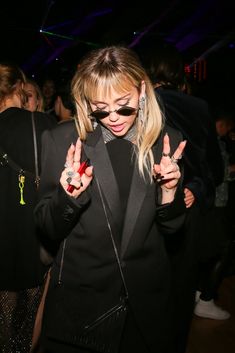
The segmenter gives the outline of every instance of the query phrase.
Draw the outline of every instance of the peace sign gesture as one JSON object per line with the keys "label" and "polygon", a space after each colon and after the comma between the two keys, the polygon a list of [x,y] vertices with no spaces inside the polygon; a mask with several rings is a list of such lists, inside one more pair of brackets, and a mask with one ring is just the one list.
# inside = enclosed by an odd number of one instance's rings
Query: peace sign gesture
{"label": "peace sign gesture", "polygon": [[[166,133],[163,139],[163,149],[162,156],[161,160],[159,164],[154,164],[154,177],[161,187],[162,188],[163,196],[164,198],[164,193],[169,193],[168,198],[172,200],[179,180],[181,176],[181,173],[178,164],[178,160],[182,158],[182,155],[187,141],[180,142],[176,150],[171,155],[170,144],[170,140],[168,134]],[[169,200],[166,201],[170,202]]]}

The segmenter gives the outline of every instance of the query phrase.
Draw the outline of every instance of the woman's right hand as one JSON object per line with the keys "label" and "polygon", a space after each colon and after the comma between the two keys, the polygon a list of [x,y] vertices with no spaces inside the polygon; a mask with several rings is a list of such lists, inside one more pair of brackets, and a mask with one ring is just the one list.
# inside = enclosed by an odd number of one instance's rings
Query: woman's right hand
{"label": "woman's right hand", "polygon": [[186,208],[190,208],[193,204],[195,202],[195,198],[193,194],[190,189],[186,188],[184,188],[184,200],[186,207]]}
{"label": "woman's right hand", "polygon": [[[89,185],[93,177],[93,167],[91,166],[86,167],[85,171],[81,176],[78,172],[79,168],[81,164],[81,154],[82,144],[79,138],[77,139],[76,145],[72,144],[71,145],[68,150],[66,158],[65,167],[61,175],[60,182],[63,188],[68,195],[77,198]],[[73,190],[69,192],[68,188]]]}

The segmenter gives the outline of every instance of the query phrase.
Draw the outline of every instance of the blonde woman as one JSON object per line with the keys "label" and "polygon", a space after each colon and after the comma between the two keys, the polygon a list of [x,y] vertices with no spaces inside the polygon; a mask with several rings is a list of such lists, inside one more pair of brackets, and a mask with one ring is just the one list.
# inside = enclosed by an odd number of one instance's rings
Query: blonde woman
{"label": "blonde woman", "polygon": [[168,258],[164,245],[164,234],[172,234],[181,227],[184,219],[185,209],[180,183],[181,175],[178,161],[182,156],[186,141],[181,141],[181,133],[164,126],[164,121],[150,81],[134,52],[125,47],[113,46],[92,51],[82,60],[72,81],[72,91],[77,107],[76,125],[73,121],[66,122],[50,132],[44,134],[43,140],[40,200],[35,211],[36,222],[51,240],[61,240],[61,246],[51,272],[51,281],[46,299],[42,335],[42,346],[45,352],[76,352],[147,353],[174,353],[176,331],[174,327],[174,290]]}
{"label": "blonde woman", "polygon": [[44,99],[41,90],[39,86],[34,80],[28,79],[27,80],[24,86],[24,91],[25,91],[28,98],[27,101],[24,106],[25,108],[26,109],[31,111],[32,112],[37,111],[44,112]]}

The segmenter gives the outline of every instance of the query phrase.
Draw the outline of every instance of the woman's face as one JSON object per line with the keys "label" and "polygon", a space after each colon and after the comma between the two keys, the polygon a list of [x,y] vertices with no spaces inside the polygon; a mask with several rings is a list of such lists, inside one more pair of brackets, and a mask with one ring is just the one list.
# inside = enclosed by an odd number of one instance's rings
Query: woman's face
{"label": "woman's face", "polygon": [[[109,96],[101,99],[90,102],[92,112],[97,111],[102,111],[109,112],[109,116],[99,119],[102,124],[116,136],[121,137],[125,135],[134,123],[138,113],[138,110],[140,94],[136,88],[133,88],[131,91],[122,93],[121,94],[112,89]],[[134,108],[133,111],[126,109],[130,115],[126,116],[121,114],[122,110],[118,115],[118,110],[124,107],[129,107]]]}
{"label": "woman's face", "polygon": [[27,103],[25,105],[25,109],[26,109],[33,112],[34,111],[36,111],[38,107],[38,102],[37,93],[35,88],[32,84],[28,83],[27,82],[24,86],[24,91],[26,92],[28,99]]}
{"label": "woman's face", "polygon": [[56,93],[55,84],[53,81],[54,80],[46,80],[43,84],[42,88],[42,92],[45,98],[52,98],[55,94]]}

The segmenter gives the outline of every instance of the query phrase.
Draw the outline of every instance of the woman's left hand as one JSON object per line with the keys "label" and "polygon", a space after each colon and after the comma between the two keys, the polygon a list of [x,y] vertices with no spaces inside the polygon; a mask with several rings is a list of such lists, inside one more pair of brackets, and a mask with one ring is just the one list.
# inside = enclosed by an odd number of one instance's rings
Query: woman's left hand
{"label": "woman's left hand", "polygon": [[160,185],[163,191],[169,192],[170,190],[175,191],[179,180],[181,176],[181,173],[177,161],[182,158],[182,155],[186,144],[186,140],[179,143],[177,148],[172,155],[171,153],[170,146],[170,140],[168,134],[165,134],[163,141],[163,149],[162,156],[161,160],[159,164],[154,164],[154,177]]}

